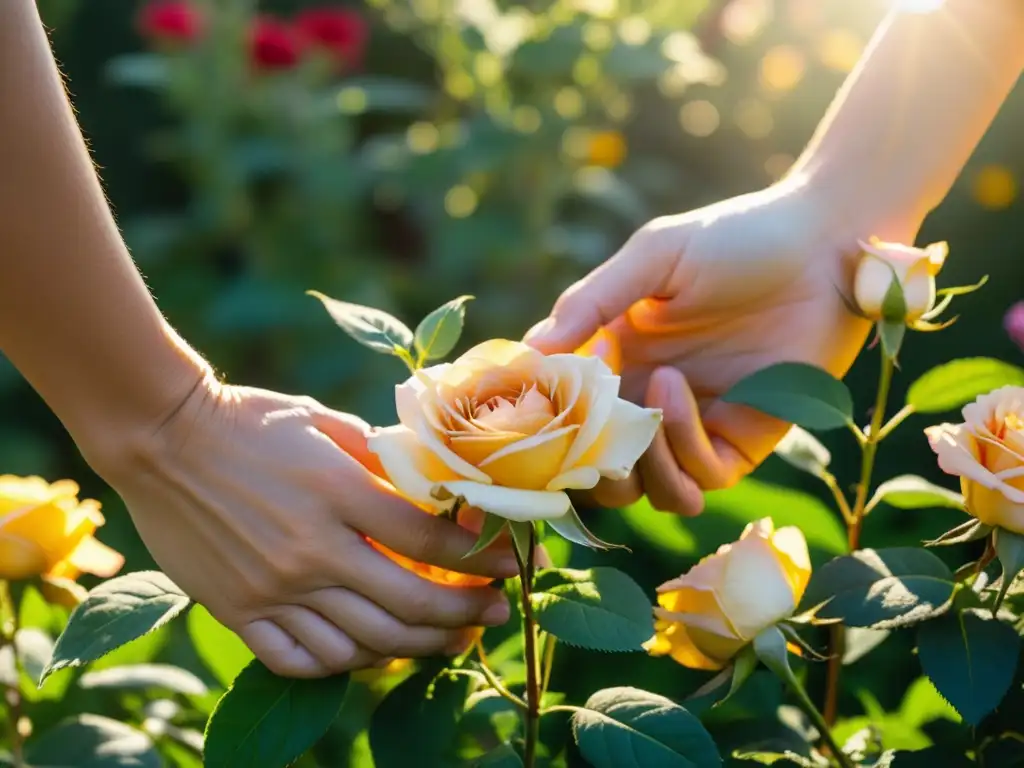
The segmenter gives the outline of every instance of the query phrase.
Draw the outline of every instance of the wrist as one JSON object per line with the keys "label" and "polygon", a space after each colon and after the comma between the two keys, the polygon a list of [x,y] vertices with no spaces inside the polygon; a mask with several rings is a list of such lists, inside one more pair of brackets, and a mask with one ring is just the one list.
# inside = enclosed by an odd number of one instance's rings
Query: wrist
{"label": "wrist", "polygon": [[130,462],[131,457],[143,451],[164,424],[200,389],[209,389],[216,381],[211,367],[165,323],[161,323],[157,336],[144,359],[134,360],[129,370],[114,373],[105,371],[96,376],[80,398],[73,401],[66,413],[58,413],[87,461],[103,476]]}

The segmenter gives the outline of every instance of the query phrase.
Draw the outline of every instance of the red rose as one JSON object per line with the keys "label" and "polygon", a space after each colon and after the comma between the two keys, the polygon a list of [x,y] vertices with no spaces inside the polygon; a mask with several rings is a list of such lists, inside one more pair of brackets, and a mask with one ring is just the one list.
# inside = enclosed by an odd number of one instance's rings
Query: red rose
{"label": "red rose", "polygon": [[368,25],[360,13],[350,9],[325,7],[308,9],[297,15],[295,19],[296,30],[305,43],[325,51],[341,66],[349,69],[356,68],[362,63],[368,39]]}
{"label": "red rose", "polygon": [[137,19],[137,28],[140,34],[151,40],[180,42],[185,43],[194,41],[202,32],[202,19],[200,10],[186,0],[152,0],[140,9]]}
{"label": "red rose", "polygon": [[285,69],[293,67],[297,63],[300,52],[300,42],[294,29],[287,23],[270,16],[259,16],[254,21],[250,33],[251,56],[254,63],[262,69]]}

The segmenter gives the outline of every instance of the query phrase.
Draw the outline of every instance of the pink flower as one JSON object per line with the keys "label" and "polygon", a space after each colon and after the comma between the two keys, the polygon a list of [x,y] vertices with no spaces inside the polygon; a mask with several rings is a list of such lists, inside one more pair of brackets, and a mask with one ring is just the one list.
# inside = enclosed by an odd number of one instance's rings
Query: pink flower
{"label": "pink flower", "polygon": [[329,7],[307,9],[296,16],[295,25],[298,34],[304,43],[312,47],[318,48],[329,54],[339,66],[348,69],[358,68],[362,64],[369,35],[368,25],[362,15],[352,9]]}
{"label": "pink flower", "polygon": [[142,36],[155,41],[185,43],[194,42],[202,33],[203,19],[199,9],[186,0],[152,0],[140,9],[136,22],[137,29]]}
{"label": "pink flower", "polygon": [[258,68],[269,70],[276,69],[289,69],[298,62],[301,48],[300,41],[293,27],[287,23],[271,16],[264,15],[256,18],[250,31],[250,53],[253,61]]}
{"label": "pink flower", "polygon": [[1024,300],[1013,305],[1006,314],[1004,320],[1004,328],[1011,339],[1024,351]]}

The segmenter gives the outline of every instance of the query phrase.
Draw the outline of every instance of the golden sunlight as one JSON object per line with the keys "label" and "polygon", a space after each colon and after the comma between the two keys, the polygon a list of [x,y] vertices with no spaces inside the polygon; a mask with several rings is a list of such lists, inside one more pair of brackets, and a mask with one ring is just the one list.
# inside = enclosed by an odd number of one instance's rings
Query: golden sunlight
{"label": "golden sunlight", "polygon": [[892,0],[893,4],[897,9],[909,12],[918,13],[926,13],[936,11],[945,4],[945,0]]}

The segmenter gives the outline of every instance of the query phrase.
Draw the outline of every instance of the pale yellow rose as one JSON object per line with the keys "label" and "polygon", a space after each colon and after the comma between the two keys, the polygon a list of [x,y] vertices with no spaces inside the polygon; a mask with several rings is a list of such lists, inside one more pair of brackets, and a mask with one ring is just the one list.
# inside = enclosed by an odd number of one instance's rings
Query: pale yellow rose
{"label": "pale yellow rose", "polygon": [[962,410],[964,423],[936,425],[925,430],[929,441],[938,458],[939,467],[948,474],[959,476],[967,511],[981,522],[1024,534],[1024,387],[1008,386],[982,396]]}
{"label": "pale yellow rose", "polygon": [[870,319],[876,321],[882,319],[883,303],[894,279],[898,279],[903,291],[906,307],[905,322],[910,323],[917,321],[934,307],[936,298],[935,276],[939,273],[948,254],[947,244],[943,242],[932,244],[923,249],[895,243],[886,243],[873,237],[870,243],[860,243],[863,253],[857,266],[854,282],[854,299],[861,312]]}
{"label": "pale yellow rose", "polygon": [[16,580],[40,576],[74,581],[83,572],[106,577],[117,573],[124,561],[120,554],[96,540],[92,535],[104,522],[99,503],[89,499],[78,501],[78,485],[66,479],[51,484],[38,477],[20,477],[5,475],[0,477],[0,579]]}
{"label": "pale yellow rose", "polygon": [[656,614],[656,636],[645,646],[652,655],[669,655],[680,664],[697,669],[718,670],[763,630],[792,615],[800,601],[811,575],[811,567],[806,541],[800,529],[792,526],[775,530],[771,518],[766,518],[748,525],[737,542],[724,545],[714,554],[704,558],[686,574],[659,587]]}
{"label": "pale yellow rose", "polygon": [[458,499],[487,512],[515,521],[554,519],[566,515],[572,509],[566,490],[593,488],[601,477],[623,480],[652,441],[660,423],[660,411],[643,408],[618,398],[619,380],[601,359],[570,354],[544,355],[518,341],[492,340],[473,348],[454,362],[423,369],[395,389],[400,424],[379,430],[369,438],[369,449],[377,454],[390,480],[405,497],[438,510],[449,509]]}

